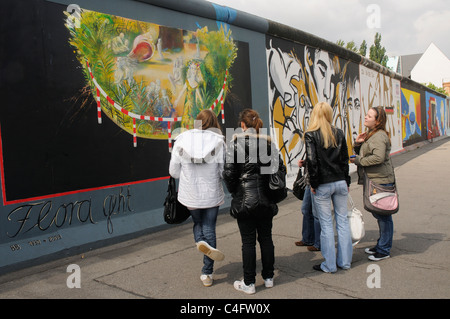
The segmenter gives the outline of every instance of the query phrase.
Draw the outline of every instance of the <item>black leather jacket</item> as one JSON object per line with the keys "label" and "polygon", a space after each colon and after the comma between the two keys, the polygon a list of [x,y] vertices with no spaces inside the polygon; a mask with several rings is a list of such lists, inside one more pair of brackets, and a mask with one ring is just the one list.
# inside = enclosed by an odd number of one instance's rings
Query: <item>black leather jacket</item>
{"label": "black leather jacket", "polygon": [[310,184],[312,188],[316,189],[321,184],[333,182],[341,180],[345,180],[350,187],[351,180],[349,173],[349,160],[347,144],[343,131],[333,127],[334,136],[336,137],[337,147],[330,147],[326,150],[323,146],[322,137],[319,130],[305,133],[306,153],[306,166],[308,171]]}
{"label": "black leather jacket", "polygon": [[272,167],[273,163],[278,163],[279,152],[271,141],[269,136],[244,133],[236,135],[227,147],[227,153],[226,162],[224,166],[223,178],[227,188],[232,196],[230,215],[235,218],[242,219],[250,217],[263,216],[273,216],[277,214],[278,208],[271,198],[269,188],[269,178],[268,169],[277,167]]}

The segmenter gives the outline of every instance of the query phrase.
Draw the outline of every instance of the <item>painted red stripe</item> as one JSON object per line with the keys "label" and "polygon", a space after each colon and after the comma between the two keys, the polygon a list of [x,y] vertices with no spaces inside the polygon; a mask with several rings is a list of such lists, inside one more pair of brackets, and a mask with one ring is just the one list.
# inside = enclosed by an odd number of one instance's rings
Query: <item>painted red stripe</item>
{"label": "painted red stripe", "polygon": [[108,102],[112,104],[113,106],[115,104],[114,100],[112,100],[108,95],[106,98]]}

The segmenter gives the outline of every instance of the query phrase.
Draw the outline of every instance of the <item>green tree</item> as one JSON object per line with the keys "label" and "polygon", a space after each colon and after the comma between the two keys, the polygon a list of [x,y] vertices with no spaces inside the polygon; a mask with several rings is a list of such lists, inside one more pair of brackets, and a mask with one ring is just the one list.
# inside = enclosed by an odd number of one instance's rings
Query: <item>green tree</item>
{"label": "green tree", "polygon": [[444,88],[435,86],[434,84],[430,83],[426,84],[424,83],[422,84],[433,90],[439,93],[443,94],[447,96],[449,96],[447,92],[446,92]]}
{"label": "green tree", "polygon": [[350,50],[361,55],[365,57],[367,52],[367,44],[365,40],[364,39],[359,48],[356,46],[354,41],[351,41],[346,44],[345,43],[342,39],[340,39],[336,41],[336,44],[340,46]]}
{"label": "green tree", "polygon": [[364,39],[360,46],[359,50],[359,54],[365,57],[367,52],[367,44],[365,40]]}
{"label": "green tree", "polygon": [[358,48],[356,46],[354,41],[351,41],[347,43],[346,48],[354,52],[358,53]]}
{"label": "green tree", "polygon": [[336,44],[342,47],[344,47],[345,43],[342,39],[340,39],[336,41]]}
{"label": "green tree", "polygon": [[375,35],[374,39],[374,43],[370,48],[369,54],[369,58],[373,61],[382,65],[386,67],[388,59],[388,57],[386,54],[386,50],[381,44],[381,36],[382,35],[377,32]]}

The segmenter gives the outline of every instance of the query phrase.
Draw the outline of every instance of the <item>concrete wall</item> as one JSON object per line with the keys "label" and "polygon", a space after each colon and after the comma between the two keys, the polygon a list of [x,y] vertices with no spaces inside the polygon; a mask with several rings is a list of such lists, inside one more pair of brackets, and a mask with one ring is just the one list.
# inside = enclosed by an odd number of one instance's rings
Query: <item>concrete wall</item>
{"label": "concrete wall", "polygon": [[[350,151],[355,136],[363,130],[364,115],[371,106],[384,105],[388,113],[388,124],[394,152],[401,151],[406,145],[449,133],[449,100],[354,53],[305,32],[203,1],[141,0],[77,1],[77,6],[71,6],[71,1],[55,0],[11,1],[4,2],[0,18],[0,84],[0,92],[3,99],[0,109],[1,192],[0,215],[0,272],[5,272],[116,242],[167,226],[162,219],[163,202],[166,194],[171,143],[179,130],[191,128],[196,115],[202,108],[212,108],[223,122],[223,130],[236,128],[238,112],[247,106],[256,109],[279,146],[292,181],[297,169],[295,163],[304,150],[301,138],[312,108],[317,101],[327,100],[334,108],[334,123],[345,131]],[[228,194],[223,210],[229,206],[230,198]]]}

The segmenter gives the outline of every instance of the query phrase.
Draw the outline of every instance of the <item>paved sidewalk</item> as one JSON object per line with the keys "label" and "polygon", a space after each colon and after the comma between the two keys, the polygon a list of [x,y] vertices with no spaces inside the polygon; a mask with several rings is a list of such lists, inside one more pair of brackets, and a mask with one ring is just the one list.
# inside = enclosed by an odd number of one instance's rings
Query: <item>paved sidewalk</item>
{"label": "paved sidewalk", "polygon": [[[216,262],[214,286],[204,288],[199,278],[202,265],[202,256],[195,248],[192,231],[192,222],[175,226],[118,244],[0,276],[0,298],[103,298],[210,299],[247,299],[247,301],[266,299],[323,299],[346,298],[352,299],[393,298],[450,298],[450,244],[449,240],[450,218],[450,139],[446,138],[434,143],[422,143],[420,148],[414,149],[393,157],[400,195],[401,208],[398,214],[394,215],[394,240],[391,258],[376,263],[368,260],[363,250],[374,245],[378,237],[377,221],[362,207],[362,186],[356,184],[356,177],[350,189],[350,193],[357,207],[363,212],[367,235],[355,248],[351,270],[339,270],[334,275],[313,271],[312,266],[322,261],[321,252],[310,252],[304,247],[296,247],[293,242],[300,239],[302,216],[300,212],[301,202],[291,196],[280,205],[280,212],[274,219],[273,235],[276,256],[274,288],[265,288],[261,277],[257,275],[256,294],[248,296],[233,289],[233,281],[242,278],[241,243],[236,221],[227,213],[219,215],[217,226],[218,246],[226,255],[225,261]],[[70,274],[66,268],[71,264],[79,265],[81,275],[81,288],[67,288],[67,280]],[[259,249],[258,254],[258,275],[260,271]],[[378,284],[380,288],[369,288]]]}

